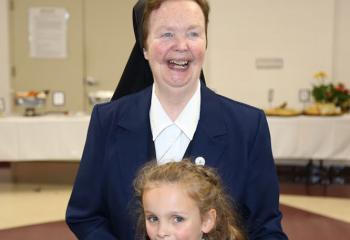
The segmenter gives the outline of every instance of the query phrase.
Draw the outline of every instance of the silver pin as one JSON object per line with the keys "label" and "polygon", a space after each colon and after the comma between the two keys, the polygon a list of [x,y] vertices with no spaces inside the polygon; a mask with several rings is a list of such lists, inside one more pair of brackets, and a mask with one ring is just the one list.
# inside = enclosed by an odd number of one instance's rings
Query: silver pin
{"label": "silver pin", "polygon": [[198,165],[204,166],[205,164],[205,159],[202,157],[197,157],[195,160],[195,164]]}

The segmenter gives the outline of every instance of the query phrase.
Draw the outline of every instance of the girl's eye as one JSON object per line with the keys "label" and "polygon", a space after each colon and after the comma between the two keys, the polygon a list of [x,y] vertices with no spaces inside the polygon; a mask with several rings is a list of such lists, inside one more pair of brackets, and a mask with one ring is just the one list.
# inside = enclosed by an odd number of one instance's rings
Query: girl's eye
{"label": "girl's eye", "polygon": [[174,222],[177,223],[183,222],[185,219],[183,217],[179,216],[174,216]]}
{"label": "girl's eye", "polygon": [[173,34],[171,32],[165,32],[167,33],[163,33],[162,36],[162,37],[169,38],[173,37]]}
{"label": "girl's eye", "polygon": [[158,217],[151,215],[152,216],[148,216],[147,215],[146,220],[152,223],[154,223],[158,221]]}

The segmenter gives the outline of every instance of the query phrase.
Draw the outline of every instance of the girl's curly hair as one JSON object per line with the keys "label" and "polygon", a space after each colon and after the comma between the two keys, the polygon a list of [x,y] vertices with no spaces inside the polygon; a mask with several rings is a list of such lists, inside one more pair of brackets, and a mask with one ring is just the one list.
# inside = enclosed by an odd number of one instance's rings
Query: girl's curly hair
{"label": "girl's curly hair", "polygon": [[134,182],[135,198],[138,208],[137,239],[149,239],[146,232],[145,220],[142,203],[142,197],[144,192],[161,184],[174,183],[179,184],[185,189],[188,194],[197,204],[202,216],[211,209],[216,209],[216,223],[214,228],[208,233],[203,236],[206,240],[245,240],[246,236],[240,223],[238,215],[232,201],[225,191],[220,178],[213,168],[196,165],[189,160],[187,159],[178,162],[170,162],[159,166],[155,161],[147,164],[140,170]]}

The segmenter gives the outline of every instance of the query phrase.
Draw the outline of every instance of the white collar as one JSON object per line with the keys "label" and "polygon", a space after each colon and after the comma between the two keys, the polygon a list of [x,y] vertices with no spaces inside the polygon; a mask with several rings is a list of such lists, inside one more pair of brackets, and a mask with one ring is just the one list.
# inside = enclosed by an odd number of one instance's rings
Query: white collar
{"label": "white collar", "polygon": [[200,115],[200,105],[201,101],[200,84],[200,80],[199,83],[195,92],[180,114],[174,122],[171,120],[163,108],[158,98],[155,93],[154,83],[152,89],[152,95],[150,111],[150,122],[153,138],[154,141],[162,131],[169,126],[173,124],[180,128],[191,141],[196,130]]}

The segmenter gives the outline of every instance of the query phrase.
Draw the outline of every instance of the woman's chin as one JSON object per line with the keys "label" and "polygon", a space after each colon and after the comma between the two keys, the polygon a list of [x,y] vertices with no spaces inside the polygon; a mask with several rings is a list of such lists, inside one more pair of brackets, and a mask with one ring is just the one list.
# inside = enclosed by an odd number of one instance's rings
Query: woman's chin
{"label": "woman's chin", "polygon": [[170,71],[169,75],[168,76],[168,82],[172,85],[180,86],[184,86],[188,84],[191,84],[191,82],[195,81],[194,76],[193,71],[187,70],[185,71]]}

